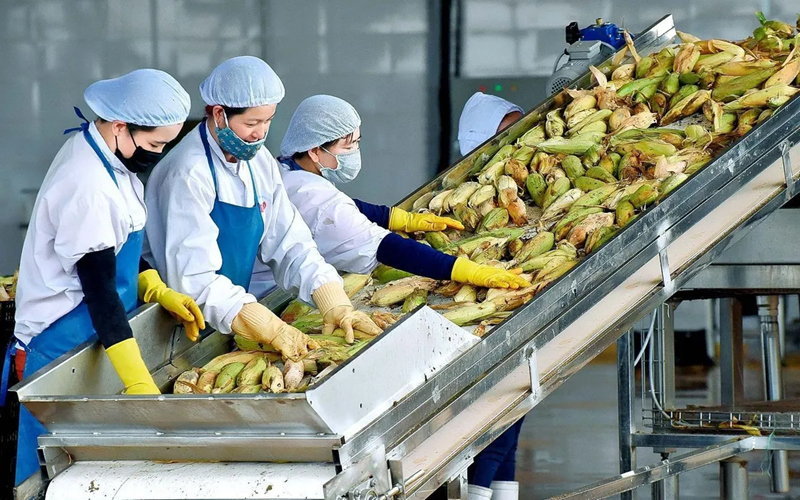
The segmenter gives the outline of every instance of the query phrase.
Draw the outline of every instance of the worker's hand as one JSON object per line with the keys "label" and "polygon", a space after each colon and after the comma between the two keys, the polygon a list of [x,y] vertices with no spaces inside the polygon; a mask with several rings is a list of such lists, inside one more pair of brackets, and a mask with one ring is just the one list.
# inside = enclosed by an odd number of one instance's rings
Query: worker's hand
{"label": "worker's hand", "polygon": [[316,343],[299,330],[284,322],[264,306],[258,303],[246,303],[232,323],[233,332],[247,339],[271,345],[287,359],[297,360],[308,354],[309,349],[316,348]]}
{"label": "worker's hand", "polygon": [[139,274],[138,285],[139,299],[146,303],[157,302],[169,312],[175,319],[183,324],[187,337],[194,342],[199,338],[199,332],[205,328],[204,317],[196,302],[190,297],[168,288],[163,282],[155,269],[150,269]]}
{"label": "worker's hand", "polygon": [[341,328],[345,334],[346,343],[353,343],[355,339],[354,328],[370,335],[379,335],[382,331],[369,316],[362,312],[355,310],[340,283],[326,283],[313,292],[312,297],[323,317],[323,335],[331,335],[336,328]]}
{"label": "worker's hand", "polygon": [[466,283],[481,287],[496,288],[509,288],[516,289],[532,286],[529,282],[510,271],[486,265],[477,264],[464,257],[457,258],[451,273],[451,280]]}
{"label": "worker's hand", "polygon": [[431,213],[410,213],[394,206],[390,211],[389,230],[396,231],[410,232],[425,231],[443,231],[450,227],[459,230],[463,230],[464,226],[459,221],[450,218],[437,216]]}
{"label": "worker's hand", "polygon": [[142,359],[139,347],[135,338],[130,338],[106,348],[107,355],[124,385],[125,389],[124,393],[134,395],[155,395],[160,394],[160,392]]}

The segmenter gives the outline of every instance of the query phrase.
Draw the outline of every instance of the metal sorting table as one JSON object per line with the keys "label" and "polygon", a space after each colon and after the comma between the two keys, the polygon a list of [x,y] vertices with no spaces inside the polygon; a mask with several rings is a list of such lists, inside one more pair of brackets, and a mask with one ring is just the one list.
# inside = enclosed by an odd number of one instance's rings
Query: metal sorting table
{"label": "metal sorting table", "polygon": [[[475,343],[466,340],[470,336],[425,307],[406,317],[306,394],[118,397],[119,384],[99,345],[82,346],[16,387],[20,399],[51,432],[40,438],[41,462],[51,484],[48,499],[99,498],[113,490],[114,498],[297,498],[334,499],[386,494],[386,498],[421,499],[445,484],[452,498],[464,498],[464,474],[474,455],[630,328],[638,318],[669,298],[796,191],[800,174],[800,99],[795,98],[723,153],[556,282]],[[162,311],[149,307],[130,320],[148,366],[157,367],[156,380],[166,386],[181,370],[198,365],[229,348],[226,339],[216,332],[192,347]],[[483,164],[502,146],[515,140],[555,106],[552,97],[399,204],[406,209],[421,195],[463,178]],[[665,17],[636,37],[637,50],[644,55],[671,43],[676,33],[671,15]],[[254,482],[257,473],[270,477],[269,485],[284,480],[286,488],[254,487],[252,492],[225,492],[200,486],[226,480],[229,471]],[[174,470],[176,459],[191,486],[173,487],[170,481],[146,480]],[[289,298],[280,292],[265,299],[276,308]],[[574,82],[573,87],[589,87],[589,74]],[[105,480],[102,495],[86,485]],[[111,476],[101,464],[114,459],[113,485]],[[163,485],[148,497],[143,492],[157,483]]]}

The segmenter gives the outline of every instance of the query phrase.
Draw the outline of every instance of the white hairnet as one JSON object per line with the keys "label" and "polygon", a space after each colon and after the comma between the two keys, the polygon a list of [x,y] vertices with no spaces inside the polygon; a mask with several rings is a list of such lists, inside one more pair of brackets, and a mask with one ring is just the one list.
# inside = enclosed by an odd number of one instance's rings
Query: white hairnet
{"label": "white hairnet", "polygon": [[286,93],[282,82],[276,73],[265,61],[253,56],[239,56],[227,60],[217,66],[207,78],[200,84],[200,95],[207,105],[219,105],[235,108],[248,108],[280,103]]}
{"label": "white hairnet", "polygon": [[499,126],[505,116],[513,111],[523,112],[522,108],[502,98],[492,95],[488,95],[477,91],[466,103],[459,120],[458,139],[461,154],[465,155],[496,134]]}
{"label": "white hairnet", "polygon": [[84,99],[95,114],[106,121],[120,121],[131,124],[156,127],[177,124],[185,121],[190,111],[190,96],[174,78],[165,72],[154,69],[139,69],[117,78],[99,81],[90,85],[84,92]]}
{"label": "white hairnet", "polygon": [[282,156],[290,156],[296,153],[306,152],[327,142],[342,138],[354,132],[361,124],[361,119],[354,107],[342,99],[327,95],[316,95],[303,100],[294,113],[289,124],[280,148]]}

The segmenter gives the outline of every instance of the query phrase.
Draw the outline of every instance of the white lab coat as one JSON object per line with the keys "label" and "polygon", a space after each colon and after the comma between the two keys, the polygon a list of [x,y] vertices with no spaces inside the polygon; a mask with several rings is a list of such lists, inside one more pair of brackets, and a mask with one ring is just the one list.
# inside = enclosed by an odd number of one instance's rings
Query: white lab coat
{"label": "white lab coat", "polygon": [[147,216],[143,198],[143,185],[136,175],[127,170],[108,147],[95,125],[90,123],[89,132],[112,167],[119,186],[117,187],[100,159],[80,131],[69,138],[56,155],[37,195],[22,252],[16,299],[15,336],[25,344],[80,304],[84,296],[75,265],[85,254],[112,248],[118,253],[127,240],[130,233],[140,230],[144,227]]}
{"label": "white lab coat", "polygon": [[[327,262],[340,271],[362,274],[370,273],[379,264],[377,260],[377,249],[383,239],[390,232],[372,222],[359,211],[354,201],[329,181],[320,176],[307,171],[291,170],[288,166],[281,164],[280,171],[289,198],[298,210],[311,232],[320,252]],[[257,262],[250,286],[252,292],[258,294],[268,289],[272,278],[269,269]]]}
{"label": "white lab coat", "polygon": [[[230,333],[232,321],[245,303],[254,302],[256,298],[217,272],[223,263],[217,242],[218,230],[210,216],[215,199],[215,188],[199,132],[196,127],[157,165],[148,180],[146,199],[150,217],[146,232],[145,257],[159,272],[171,288],[191,296],[201,308],[207,322],[222,333]],[[298,293],[301,300],[312,304],[311,295],[320,285],[341,280],[334,268],[327,264],[319,253],[307,227],[286,195],[276,161],[265,147],[250,161],[259,198],[264,227],[258,258],[267,264],[277,278],[278,285],[291,293]],[[239,206],[252,207],[254,203],[251,175],[245,162],[229,163],[209,132],[208,136],[219,190],[219,201]],[[204,120],[199,126],[207,126]]]}

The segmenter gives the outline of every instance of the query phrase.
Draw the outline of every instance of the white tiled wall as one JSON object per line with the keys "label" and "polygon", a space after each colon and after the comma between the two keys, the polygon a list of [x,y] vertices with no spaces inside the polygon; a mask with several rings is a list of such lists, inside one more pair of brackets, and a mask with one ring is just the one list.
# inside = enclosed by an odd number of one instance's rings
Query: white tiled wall
{"label": "white tiled wall", "polygon": [[577,21],[581,28],[593,23],[597,17],[627,28],[633,32],[640,31],[667,14],[673,14],[678,29],[705,38],[741,39],[747,36],[758,25],[753,12],[762,9],[767,16],[793,23],[798,9],[798,0],[674,0],[669,3],[637,0],[556,0],[463,0],[463,31],[462,75],[466,77],[501,76],[550,76],[555,59],[565,46],[565,26],[572,21]]}
{"label": "white tiled wall", "polygon": [[315,93],[330,93],[350,101],[362,115],[364,169],[357,180],[345,188],[352,195],[374,202],[392,203],[427,180],[435,170],[429,160],[436,137],[428,131],[429,107],[433,101],[428,74],[428,4],[423,0],[314,0],[292,1],[270,0],[34,0],[0,0],[0,152],[0,236],[0,274],[14,272],[25,233],[19,226],[26,220],[34,195],[21,193],[23,189],[35,192],[55,154],[63,142],[62,130],[78,123],[71,109],[74,104],[89,112],[82,98],[85,87],[95,80],[117,76],[140,67],[157,67],[174,75],[192,95],[192,117],[201,117],[203,106],[197,91],[200,82],[220,61],[236,55],[249,54],[264,57],[283,78],[287,91],[268,139],[268,146],[275,155],[294,107],[304,98]]}

